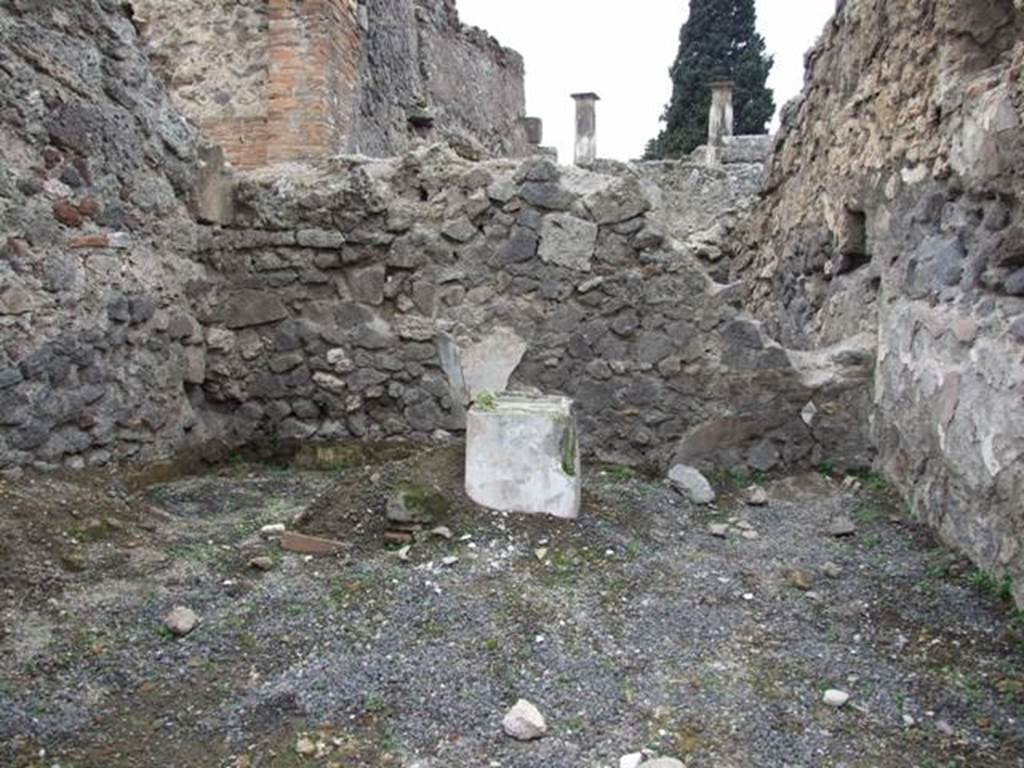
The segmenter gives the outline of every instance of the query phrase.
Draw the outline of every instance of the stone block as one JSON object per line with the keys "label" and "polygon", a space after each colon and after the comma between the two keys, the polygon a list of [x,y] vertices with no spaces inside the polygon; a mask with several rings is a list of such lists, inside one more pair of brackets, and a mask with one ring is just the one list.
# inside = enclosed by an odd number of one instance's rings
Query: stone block
{"label": "stone block", "polygon": [[612,184],[595,190],[585,197],[583,203],[598,224],[616,224],[636,217],[650,209],[651,205],[637,180],[631,176],[617,180]]}
{"label": "stone block", "polygon": [[195,346],[184,349],[183,372],[184,383],[197,385],[203,383],[206,379],[206,355],[205,351],[202,347]]}
{"label": "stone block", "polygon": [[542,227],[539,254],[542,261],[584,272],[589,272],[596,247],[598,231],[597,225],[568,214],[552,214],[545,217]]}
{"label": "stone block", "polygon": [[569,398],[528,393],[507,392],[480,399],[470,410],[467,419],[466,492],[475,502],[488,508],[511,512],[542,514],[571,519],[578,516],[581,492],[579,451],[573,404]]}
{"label": "stone block", "polygon": [[352,297],[358,302],[370,305],[379,305],[383,302],[386,277],[385,265],[379,264],[352,270],[348,276],[348,284]]}
{"label": "stone block", "polygon": [[255,290],[240,290],[228,298],[224,312],[224,324],[230,329],[236,329],[265,324],[282,320],[288,316],[288,311],[280,300],[272,293]]}

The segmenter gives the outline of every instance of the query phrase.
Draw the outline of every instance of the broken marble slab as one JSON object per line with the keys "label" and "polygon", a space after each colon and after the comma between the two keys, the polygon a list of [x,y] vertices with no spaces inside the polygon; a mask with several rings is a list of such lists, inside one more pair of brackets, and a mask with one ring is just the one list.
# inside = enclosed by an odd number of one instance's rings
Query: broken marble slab
{"label": "broken marble slab", "polygon": [[549,396],[527,392],[504,392],[479,397],[468,412],[465,472],[466,493],[479,505],[501,511],[534,514],[546,514],[561,518],[572,519],[578,517],[581,495],[580,464],[576,426],[572,399],[560,396]]}
{"label": "broken marble slab", "polygon": [[439,334],[437,338],[438,349],[441,365],[448,379],[453,400],[466,406],[482,393],[500,392],[506,390],[510,378],[527,351],[527,344],[513,329],[499,326],[486,336],[478,340],[456,338],[446,333]]}

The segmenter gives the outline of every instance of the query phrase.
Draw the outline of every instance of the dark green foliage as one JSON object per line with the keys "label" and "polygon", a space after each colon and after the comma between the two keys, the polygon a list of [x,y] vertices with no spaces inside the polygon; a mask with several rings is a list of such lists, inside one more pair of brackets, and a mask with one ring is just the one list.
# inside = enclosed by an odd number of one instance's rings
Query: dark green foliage
{"label": "dark green foliage", "polygon": [[690,0],[690,15],[680,32],[680,45],[677,57],[670,70],[674,93],[662,116],[665,126],[656,138],[649,141],[645,153],[645,159],[678,157],[688,154],[706,141],[708,117],[711,102],[710,83],[719,80],[733,80],[736,84],[734,103],[735,133],[741,135],[764,133],[775,108],[773,92],[765,86],[774,60],[765,53],[764,39],[757,33],[754,0]]}

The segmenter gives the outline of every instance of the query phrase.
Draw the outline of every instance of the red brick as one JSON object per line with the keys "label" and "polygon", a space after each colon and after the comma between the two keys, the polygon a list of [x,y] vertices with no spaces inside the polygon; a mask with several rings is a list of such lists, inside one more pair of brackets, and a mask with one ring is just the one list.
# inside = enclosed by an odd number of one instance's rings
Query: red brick
{"label": "red brick", "polygon": [[70,238],[67,242],[68,247],[73,249],[88,248],[108,248],[110,244],[108,235],[104,234],[93,234],[91,235],[86,235]]}
{"label": "red brick", "polygon": [[319,555],[329,555],[338,553],[344,546],[340,541],[316,537],[293,532],[286,532],[280,539],[281,549],[302,554]]}
{"label": "red brick", "polygon": [[77,228],[81,226],[83,222],[83,217],[76,207],[65,201],[61,201],[54,204],[53,209],[53,215],[58,221],[68,227]]}

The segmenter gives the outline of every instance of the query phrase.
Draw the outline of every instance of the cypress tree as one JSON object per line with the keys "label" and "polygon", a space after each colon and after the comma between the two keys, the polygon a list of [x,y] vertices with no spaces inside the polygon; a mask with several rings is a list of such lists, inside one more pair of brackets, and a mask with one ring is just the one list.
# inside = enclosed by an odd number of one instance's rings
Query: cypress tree
{"label": "cypress tree", "polygon": [[735,132],[742,135],[765,133],[775,108],[773,93],[765,85],[773,63],[772,57],[766,54],[764,38],[756,32],[756,13],[754,0],[690,0],[690,13],[680,32],[679,52],[669,72],[673,85],[672,97],[661,118],[665,125],[657,137],[649,141],[645,153],[645,159],[678,157],[688,154],[706,141],[708,117],[711,99],[710,84],[718,79],[735,81],[734,112]]}

